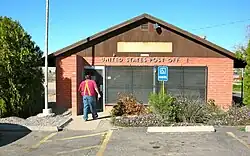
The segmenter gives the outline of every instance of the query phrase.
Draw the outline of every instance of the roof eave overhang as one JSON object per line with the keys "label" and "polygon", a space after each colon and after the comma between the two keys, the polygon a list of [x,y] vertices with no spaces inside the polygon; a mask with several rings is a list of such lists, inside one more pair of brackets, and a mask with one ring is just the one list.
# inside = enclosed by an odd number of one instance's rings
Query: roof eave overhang
{"label": "roof eave overhang", "polygon": [[[242,68],[246,65],[243,61],[239,60],[235,57],[235,54],[227,50],[212,43],[197,36],[179,28],[168,23],[164,21],[147,14],[143,14],[141,15],[136,17],[122,23],[118,25],[112,27],[106,30],[100,32],[87,38],[61,49],[53,53],[48,56],[49,66],[55,66],[56,62],[56,57],[62,56],[66,56],[71,55],[81,49],[81,50],[86,48],[92,43],[98,43],[98,41],[101,41],[102,36],[108,35],[112,32],[116,31],[124,27],[127,27],[132,24],[138,22],[142,20],[146,20],[157,24],[172,31],[195,42],[208,48],[229,58],[234,60],[234,68]],[[44,62],[44,57],[43,60]]]}

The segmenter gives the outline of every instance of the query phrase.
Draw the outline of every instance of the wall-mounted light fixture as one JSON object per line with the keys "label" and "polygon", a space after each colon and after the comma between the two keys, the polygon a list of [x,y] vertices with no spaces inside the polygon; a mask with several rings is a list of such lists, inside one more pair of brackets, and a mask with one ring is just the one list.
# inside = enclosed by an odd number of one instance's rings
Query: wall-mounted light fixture
{"label": "wall-mounted light fixture", "polygon": [[157,23],[154,24],[154,29],[160,28],[160,25]]}
{"label": "wall-mounted light fixture", "polygon": [[159,24],[157,23],[155,23],[154,26],[154,28],[158,34],[161,34],[162,32],[162,30]]}

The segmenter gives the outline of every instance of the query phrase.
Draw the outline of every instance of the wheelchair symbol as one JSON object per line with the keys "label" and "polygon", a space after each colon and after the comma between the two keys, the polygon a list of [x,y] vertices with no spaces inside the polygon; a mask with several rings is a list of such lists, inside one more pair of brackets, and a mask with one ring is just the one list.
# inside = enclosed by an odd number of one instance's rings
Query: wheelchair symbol
{"label": "wheelchair symbol", "polygon": [[166,68],[161,68],[160,70],[160,74],[166,74]]}

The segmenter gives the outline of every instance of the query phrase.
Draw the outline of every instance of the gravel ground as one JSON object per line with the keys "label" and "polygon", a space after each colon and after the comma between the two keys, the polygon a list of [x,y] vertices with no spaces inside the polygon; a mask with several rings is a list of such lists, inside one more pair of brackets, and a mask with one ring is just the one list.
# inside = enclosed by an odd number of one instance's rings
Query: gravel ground
{"label": "gravel ground", "polygon": [[[56,108],[54,103],[54,105],[53,106],[49,106],[51,107],[53,112],[55,112],[55,115],[47,117],[44,117],[32,116],[26,119],[21,118],[13,116],[11,117],[4,118],[0,118],[0,124],[3,123],[16,124],[24,126],[57,126],[66,120],[71,116],[71,112],[72,111],[68,110],[69,111],[63,110],[64,113],[63,114],[61,109],[62,108]],[[49,87],[49,102],[55,103],[56,99],[55,92],[56,94],[56,85],[55,81],[52,81],[48,83]],[[51,79],[54,78],[53,76]],[[60,113],[57,112],[59,111]],[[60,114],[61,112],[62,114]]]}
{"label": "gravel ground", "polygon": [[14,117],[0,118],[0,123],[4,123],[17,124],[24,126],[57,126],[67,119],[71,116],[71,112],[69,111],[65,112],[65,113],[58,115],[44,117],[32,116],[26,119],[21,118],[17,117]]}
{"label": "gravel ground", "polygon": [[13,116],[11,117],[4,118],[0,118],[0,124],[3,123],[16,124],[24,126],[57,126],[66,120],[71,116],[71,112],[69,109],[68,111],[63,108],[60,108],[55,105],[55,98],[56,100],[55,91],[55,82],[50,82],[49,85],[50,90],[52,90],[50,94],[49,92],[49,107],[52,108],[53,113],[56,113],[52,116],[44,117],[32,116],[26,119],[21,118]]}

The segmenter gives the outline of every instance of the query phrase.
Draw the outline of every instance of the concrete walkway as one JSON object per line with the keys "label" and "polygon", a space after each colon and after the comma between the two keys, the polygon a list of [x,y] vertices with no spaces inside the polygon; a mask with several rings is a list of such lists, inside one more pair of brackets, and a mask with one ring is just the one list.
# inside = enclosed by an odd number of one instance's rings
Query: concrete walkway
{"label": "concrete walkway", "polygon": [[85,122],[82,115],[80,116],[72,116],[72,118],[73,120],[63,129],[68,130],[87,130],[85,131],[92,130],[107,130],[112,128],[112,125],[110,123],[110,118],[108,113],[98,113],[98,117],[99,116],[97,120],[92,120],[91,114],[89,114],[89,118],[90,120]]}

